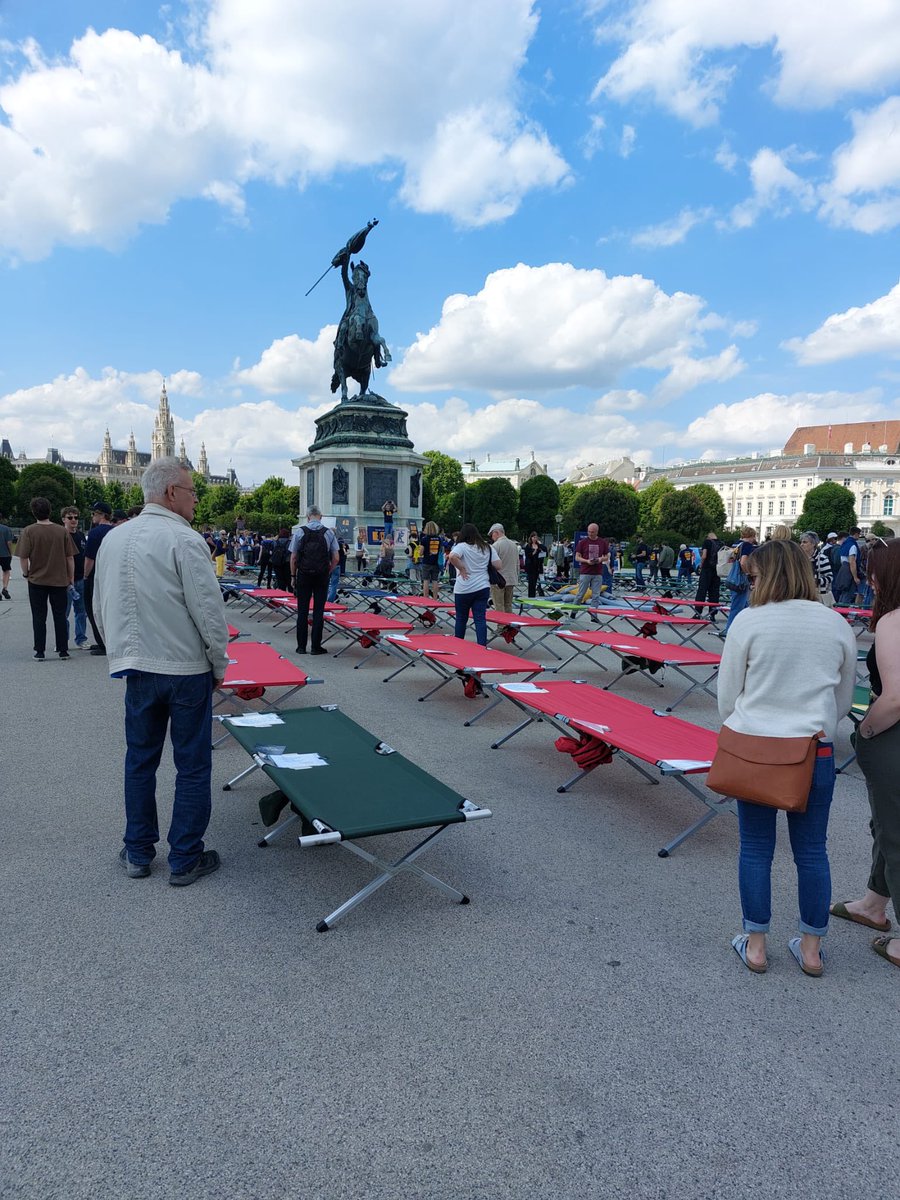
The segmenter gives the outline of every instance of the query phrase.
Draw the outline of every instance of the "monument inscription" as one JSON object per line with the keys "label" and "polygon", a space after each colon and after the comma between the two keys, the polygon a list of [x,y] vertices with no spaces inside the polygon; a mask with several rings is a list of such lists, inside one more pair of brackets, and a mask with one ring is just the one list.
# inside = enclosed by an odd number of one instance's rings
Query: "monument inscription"
{"label": "monument inscription", "polygon": [[395,501],[397,496],[398,474],[397,468],[371,467],[366,466],[364,470],[364,507],[366,511],[380,511],[385,503],[390,500]]}

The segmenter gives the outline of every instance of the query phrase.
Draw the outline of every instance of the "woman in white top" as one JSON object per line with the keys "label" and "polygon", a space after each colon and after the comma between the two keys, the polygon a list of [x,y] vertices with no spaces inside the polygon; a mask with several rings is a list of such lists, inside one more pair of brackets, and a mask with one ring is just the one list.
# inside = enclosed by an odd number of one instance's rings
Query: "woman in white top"
{"label": "woman in white top", "polygon": [[484,647],[487,643],[487,625],[485,617],[490,591],[488,564],[491,560],[499,570],[501,560],[495,549],[487,545],[474,524],[463,524],[448,561],[455,569],[454,598],[456,610],[455,625],[455,637],[464,639],[468,617],[471,611],[478,643]]}
{"label": "woman in white top", "polygon": [[[731,627],[720,666],[717,689],[719,713],[724,724],[737,732],[768,737],[811,737],[822,729],[826,737],[820,744],[806,812],[787,814],[788,829],[797,872],[801,935],[788,942],[791,952],[806,975],[822,975],[821,939],[827,932],[831,886],[826,837],[835,776],[832,744],[838,722],[849,710],[855,682],[856,641],[845,620],[819,603],[818,592],[809,559],[795,542],[774,540],[756,549],[747,563],[751,607],[739,613]],[[771,916],[771,869],[776,837],[777,809],[737,800],[740,835],[739,880],[744,932],[731,943],[749,969],[760,974],[767,969],[766,938]]]}

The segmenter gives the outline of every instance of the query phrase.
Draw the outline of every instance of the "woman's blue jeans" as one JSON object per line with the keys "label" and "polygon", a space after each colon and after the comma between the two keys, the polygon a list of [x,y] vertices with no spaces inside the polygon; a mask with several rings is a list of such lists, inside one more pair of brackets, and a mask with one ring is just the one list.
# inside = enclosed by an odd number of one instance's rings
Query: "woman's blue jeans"
{"label": "woman's blue jeans", "polygon": [[[801,933],[823,936],[827,933],[831,895],[830,867],[827,852],[827,827],[835,780],[835,766],[832,752],[828,757],[817,757],[807,808],[803,813],[787,812],[788,831],[797,873]],[[744,933],[768,932],[771,918],[771,869],[775,847],[778,810],[738,799],[737,804],[740,835],[739,881]],[[830,747],[830,743],[821,742],[820,747]]]}
{"label": "woman's blue jeans", "polygon": [[478,644],[487,646],[487,625],[485,615],[490,594],[490,589],[486,588],[474,592],[462,593],[455,593],[454,598],[456,612],[454,633],[456,638],[464,638],[469,614],[471,612]]}
{"label": "woman's blue jeans", "polygon": [[168,836],[170,869],[174,874],[191,870],[205,848],[203,839],[211,814],[211,765],[212,673],[180,676],[134,671],[126,677],[125,720],[126,744],[125,771],[126,830],[124,839],[129,860],[139,865],[151,862],[159,836],[156,800],[156,775],[169,728],[176,774],[172,816]]}
{"label": "woman's blue jeans", "polygon": [[750,590],[748,585],[742,592],[730,592],[731,600],[728,616],[725,627],[726,634],[737,614],[748,607],[750,599]]}

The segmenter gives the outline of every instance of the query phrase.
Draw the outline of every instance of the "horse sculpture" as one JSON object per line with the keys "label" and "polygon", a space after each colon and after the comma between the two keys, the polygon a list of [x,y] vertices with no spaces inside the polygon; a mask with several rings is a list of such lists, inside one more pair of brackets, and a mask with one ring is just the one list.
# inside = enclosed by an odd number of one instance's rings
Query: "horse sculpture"
{"label": "horse sculpture", "polygon": [[360,397],[368,392],[373,359],[376,367],[382,367],[392,360],[385,339],[379,333],[378,321],[369,302],[367,287],[370,272],[366,262],[350,263],[351,252],[349,243],[334,257],[333,266],[340,265],[346,300],[345,309],[340,322],[334,344],[334,372],[331,383],[331,391],[335,392],[340,386],[342,403],[348,400],[347,377],[357,380],[360,386]]}

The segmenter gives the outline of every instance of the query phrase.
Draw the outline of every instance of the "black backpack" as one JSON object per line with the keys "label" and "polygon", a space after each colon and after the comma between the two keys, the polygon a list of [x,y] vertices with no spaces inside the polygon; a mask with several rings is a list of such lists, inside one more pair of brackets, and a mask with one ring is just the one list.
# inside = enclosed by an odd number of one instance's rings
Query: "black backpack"
{"label": "black backpack", "polygon": [[302,529],[303,537],[299,546],[297,560],[297,574],[318,575],[330,571],[332,557],[327,544],[327,531],[325,527],[313,529],[303,525]]}
{"label": "black backpack", "polygon": [[288,542],[284,539],[277,539],[271,552],[269,561],[273,567],[279,567],[285,564],[287,560]]}

